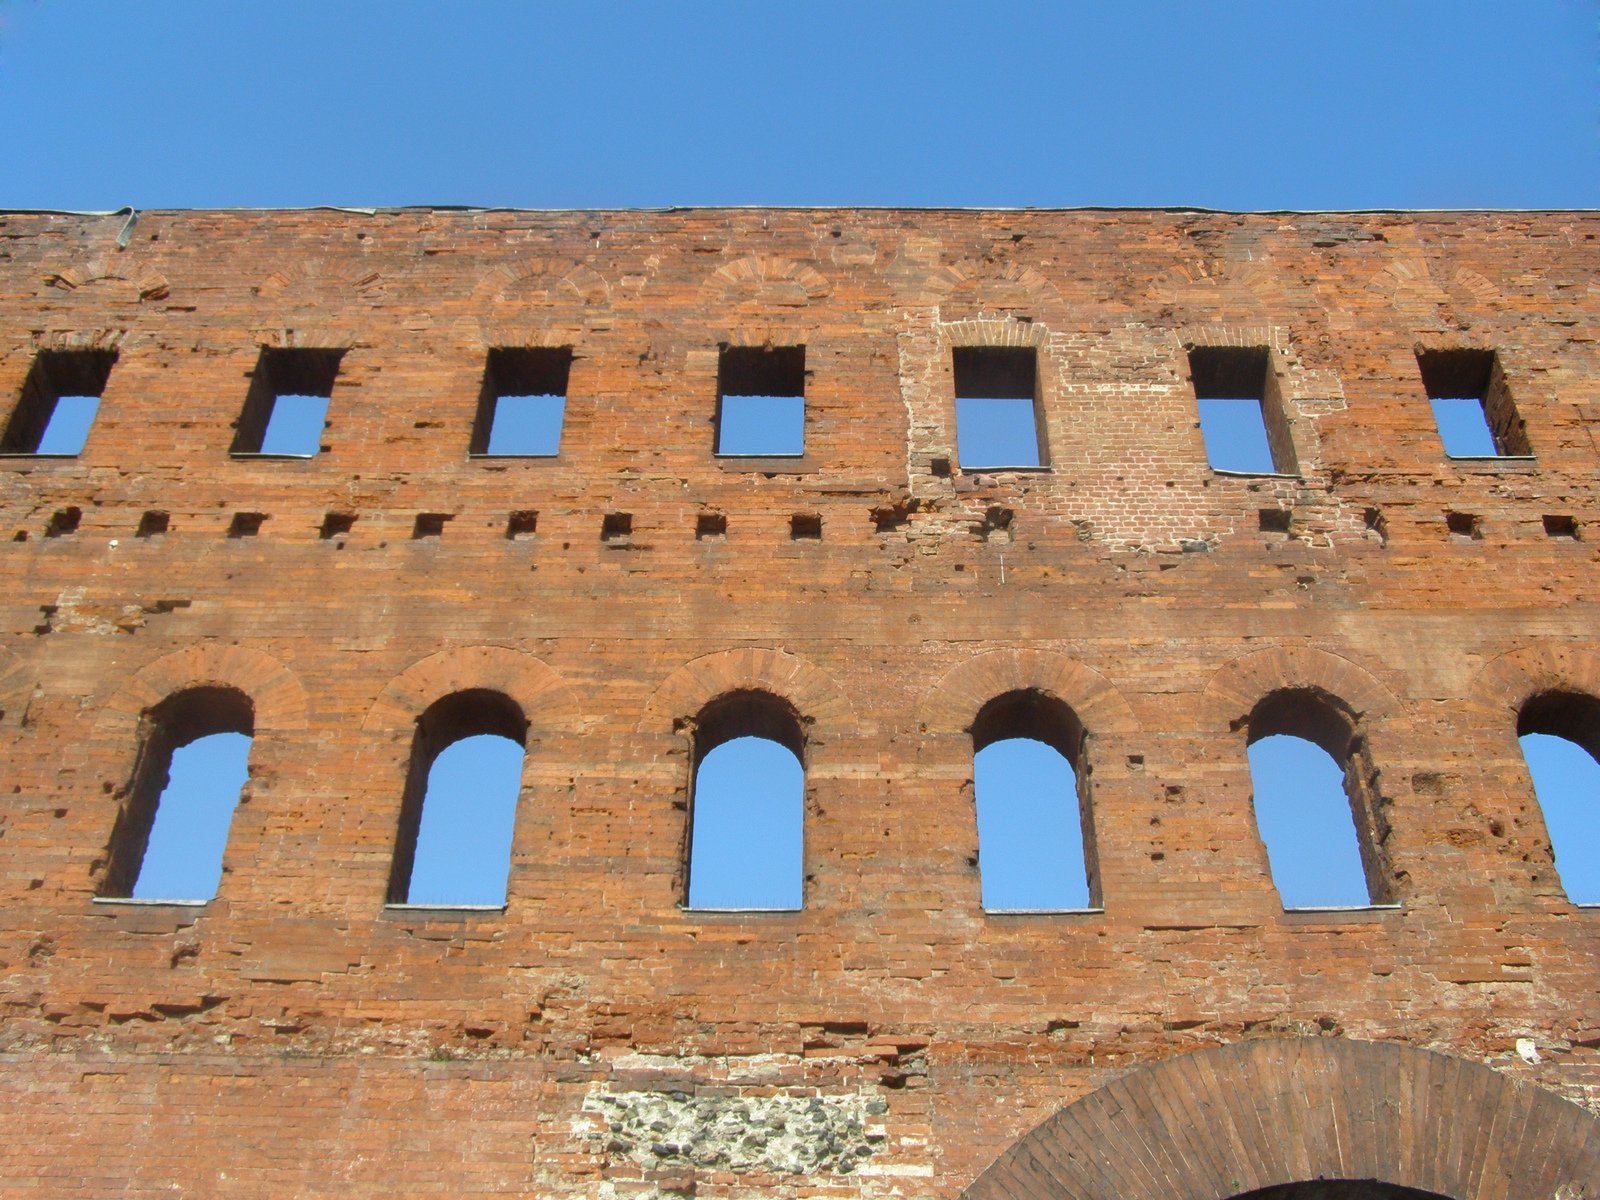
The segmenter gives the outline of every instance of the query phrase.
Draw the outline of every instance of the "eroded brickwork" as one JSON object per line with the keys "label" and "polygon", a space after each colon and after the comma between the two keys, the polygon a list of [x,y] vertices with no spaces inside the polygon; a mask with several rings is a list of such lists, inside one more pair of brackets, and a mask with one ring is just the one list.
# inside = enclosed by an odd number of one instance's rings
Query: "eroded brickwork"
{"label": "eroded brickwork", "polygon": [[[0,394],[14,404],[41,349],[116,350],[95,424],[76,458],[0,458],[0,764],[0,1068],[7,1118],[0,1195],[269,1196],[954,1196],[1038,1122],[1133,1068],[1268,1034],[1397,1042],[1484,1063],[1600,1112],[1600,915],[1564,895],[1515,735],[1522,704],[1547,691],[1600,694],[1597,615],[1600,216],[1587,213],[1237,215],[1153,212],[696,211],[543,213],[411,211],[0,215]],[[1102,913],[986,916],[979,904],[970,725],[985,702],[1021,687],[1061,697],[1083,724]],[[437,699],[475,687],[505,693],[531,723],[505,911],[423,912],[384,907],[415,719]],[[721,916],[682,909],[690,727],[709,700],[745,688],[782,696],[805,720],[804,910]],[[1359,734],[1391,909],[1286,914],[1252,821],[1245,722],[1264,695],[1311,687],[1341,701]],[[219,896],[201,909],[97,903],[149,710],[197,684],[236,687],[255,703],[251,782],[232,824]],[[1209,468],[1189,378],[1188,346],[1267,346],[1298,474],[1236,477]],[[1036,347],[1048,470],[963,471],[955,438],[952,347]],[[805,346],[807,439],[802,460],[731,461],[712,454],[719,345]],[[468,457],[488,349],[573,348],[562,453],[549,460]],[[262,347],[342,349],[320,453],[305,462],[229,457]],[[1417,366],[1419,350],[1493,349],[1533,456],[1469,462],[1444,457]],[[821,539],[791,537],[795,515],[821,516]],[[415,538],[417,514],[448,515],[438,536]],[[254,536],[227,536],[240,512],[265,516]],[[725,516],[725,534],[695,537],[702,514]],[[608,513],[631,517],[627,535],[601,538]]]}

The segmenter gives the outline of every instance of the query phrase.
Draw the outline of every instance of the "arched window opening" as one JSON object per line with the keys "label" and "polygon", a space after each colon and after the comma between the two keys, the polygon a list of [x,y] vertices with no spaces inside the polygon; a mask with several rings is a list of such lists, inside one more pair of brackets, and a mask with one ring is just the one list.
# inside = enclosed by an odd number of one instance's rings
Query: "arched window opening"
{"label": "arched window opening", "polygon": [[145,714],[143,738],[127,799],[113,831],[102,897],[177,902],[208,901],[217,894],[231,819],[247,777],[247,760],[253,734],[253,705],[248,697],[233,688],[201,687],[174,694]]}
{"label": "arched window opening", "polygon": [[500,907],[506,902],[516,811],[529,724],[519,706],[507,696],[484,688],[453,693],[430,706],[418,720],[400,818],[387,899],[388,903],[444,907]]}
{"label": "arched window opening", "polygon": [[1100,904],[1084,749],[1086,732],[1067,704],[1038,690],[1020,690],[989,701],[973,723],[975,803],[978,833],[981,904],[986,911],[1059,911],[1098,908]]}
{"label": "arched window opening", "polygon": [[1391,902],[1389,880],[1379,850],[1387,834],[1375,785],[1377,777],[1352,716],[1332,698],[1313,688],[1281,690],[1260,701],[1248,720],[1249,756],[1257,828],[1266,848],[1271,874],[1285,909],[1364,907]]}
{"label": "arched window opening", "polygon": [[780,911],[803,907],[804,738],[799,717],[787,703],[766,692],[743,690],[723,696],[705,707],[694,724],[686,900],[688,909]]}
{"label": "arched window opening", "polygon": [[1531,699],[1520,711],[1517,732],[1549,835],[1557,872],[1569,900],[1579,904],[1600,904],[1600,699],[1579,693],[1549,692]]}

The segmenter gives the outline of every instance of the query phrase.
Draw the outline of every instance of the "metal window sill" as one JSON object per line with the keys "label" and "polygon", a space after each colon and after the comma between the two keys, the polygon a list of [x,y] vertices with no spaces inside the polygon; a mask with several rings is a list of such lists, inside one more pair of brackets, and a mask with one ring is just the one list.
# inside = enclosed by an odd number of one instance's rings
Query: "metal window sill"
{"label": "metal window sill", "polygon": [[158,899],[137,897],[115,897],[97,896],[92,898],[92,904],[116,907],[158,907],[203,908],[213,902],[209,899]]}
{"label": "metal window sill", "polygon": [[231,459],[242,461],[309,461],[318,457],[321,451],[302,453],[272,452],[228,451]]}
{"label": "metal window sill", "polygon": [[464,914],[503,913],[507,911],[507,904],[457,904],[441,903],[433,904],[411,903],[386,903],[383,907],[384,913],[419,914],[436,914],[441,915]]}
{"label": "metal window sill", "polygon": [[1253,479],[1273,479],[1298,482],[1303,481],[1304,476],[1299,473],[1288,473],[1273,471],[1249,471],[1221,468],[1212,466],[1213,475],[1228,478]]}
{"label": "metal window sill", "polygon": [[1098,907],[1074,908],[983,908],[984,916],[1102,916],[1105,912],[1104,906]]}
{"label": "metal window sill", "polygon": [[779,915],[796,913],[804,911],[803,906],[784,907],[693,907],[679,904],[679,912],[692,916],[745,915]]}

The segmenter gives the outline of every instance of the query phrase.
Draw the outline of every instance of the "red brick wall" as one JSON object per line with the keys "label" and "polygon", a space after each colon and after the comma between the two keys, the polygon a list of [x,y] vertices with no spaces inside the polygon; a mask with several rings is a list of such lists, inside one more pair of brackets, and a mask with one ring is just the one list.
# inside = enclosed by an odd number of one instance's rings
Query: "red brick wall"
{"label": "red brick wall", "polygon": [[[119,354],[85,450],[74,460],[0,459],[0,783],[0,1067],[14,1143],[0,1162],[0,1195],[151,1195],[540,1195],[955,1195],[1023,1131],[1127,1068],[1269,1032],[1374,1039],[1439,1049],[1525,1077],[1600,1112],[1600,913],[1566,901],[1514,734],[1522,700],[1551,687],[1600,693],[1595,576],[1600,216],[1585,213],[1276,215],[735,210],[654,213],[154,212],[127,217],[0,215],[0,395],[17,396],[38,348],[114,345]],[[1390,831],[1382,851],[1400,909],[1327,916],[1283,913],[1251,818],[1243,720],[1260,696],[1281,687],[1322,687],[1358,713]],[[680,910],[688,745],[682,725],[723,690],[773,689],[808,718],[805,911],[728,917]],[[505,913],[385,914],[383,901],[414,717],[464,686],[505,690],[533,722]],[[968,725],[983,702],[1017,686],[1055,691],[1086,725],[1103,914],[984,916],[978,901]],[[240,687],[257,705],[250,790],[234,819],[219,897],[201,911],[95,904],[145,709],[202,681]],[[1037,346],[1052,469],[1035,473],[962,473],[954,440],[950,347],[972,343]],[[1301,476],[1222,477],[1206,465],[1184,344],[1269,345]],[[661,1093],[669,1127],[723,1100],[820,1124],[867,1147],[855,1166],[786,1176],[776,1151],[746,1148],[694,1165],[607,1128],[608,1096]],[[718,343],[806,345],[807,453],[800,463],[733,464],[711,456]],[[470,460],[466,450],[489,346],[574,347],[563,451],[555,461]],[[321,455],[309,462],[231,460],[227,451],[261,345],[345,347]],[[1496,349],[1536,459],[1475,465],[1444,459],[1416,366],[1418,347]],[[317,536],[329,509],[359,516],[343,547]],[[418,511],[455,514],[438,541],[410,538]],[[1009,540],[973,532],[993,506],[1015,512]],[[792,514],[821,513],[822,542],[790,540]],[[1482,540],[1452,540],[1446,510],[1479,516]],[[224,536],[236,511],[268,514],[258,538]],[[627,545],[599,539],[607,512],[633,514]],[[1547,538],[1542,516],[1573,515],[1585,539]],[[535,538],[504,537],[512,510],[539,512]],[[726,539],[695,540],[702,510],[727,514]],[[1289,534],[1260,532],[1259,509],[1292,507]],[[880,534],[869,512],[903,501],[910,520]],[[76,533],[44,538],[52,512],[80,507]],[[164,537],[134,537],[145,510],[171,514]]]}

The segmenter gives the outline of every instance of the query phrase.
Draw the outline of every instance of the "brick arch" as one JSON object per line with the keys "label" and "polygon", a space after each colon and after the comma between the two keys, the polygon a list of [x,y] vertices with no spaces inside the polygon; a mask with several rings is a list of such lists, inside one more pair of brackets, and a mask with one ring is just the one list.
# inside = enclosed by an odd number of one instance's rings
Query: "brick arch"
{"label": "brick arch", "polygon": [[638,728],[642,734],[671,734],[676,723],[693,717],[715,698],[739,690],[767,691],[789,702],[809,729],[844,732],[853,728],[857,716],[847,694],[828,673],[798,657],[776,648],[751,647],[711,653],[690,661],[671,673],[651,694]]}
{"label": "brick arch", "polygon": [[938,333],[945,344],[952,347],[1025,347],[1042,348],[1048,344],[1048,332],[1041,323],[1005,318],[969,318],[940,323]]}
{"label": "brick arch", "polygon": [[170,282],[159,270],[119,258],[115,259],[98,258],[65,266],[43,277],[46,287],[87,300],[107,300],[118,303],[137,303],[165,299],[170,293]]}
{"label": "brick arch", "polygon": [[1548,642],[1526,646],[1504,653],[1483,665],[1468,688],[1468,703],[1483,710],[1491,722],[1507,722],[1514,731],[1517,715],[1528,700],[1543,692],[1577,692],[1600,698],[1600,651],[1582,645]]}
{"label": "brick arch", "polygon": [[1319,1180],[1368,1180],[1433,1193],[1454,1200],[1546,1200],[1587,1196],[1600,1175],[1600,1119],[1547,1091],[1471,1061],[1402,1045],[1335,1038],[1259,1040],[1195,1052],[1132,1071],[1059,1111],[1012,1146],[961,1194],[965,1200],[1223,1200],[1266,1187]]}
{"label": "brick arch", "polygon": [[705,297],[727,301],[734,299],[752,301],[764,306],[802,306],[828,295],[832,287],[831,281],[815,267],[782,257],[750,255],[724,264],[711,273],[701,289]]}
{"label": "brick arch", "polygon": [[1315,688],[1339,700],[1355,718],[1378,718],[1393,712],[1398,705],[1392,693],[1369,672],[1343,656],[1304,645],[1266,649],[1230,661],[1215,673],[1204,691],[1203,708],[1216,726],[1246,719],[1261,699],[1274,692],[1286,689]]}
{"label": "brick arch", "polygon": [[556,724],[576,724],[581,711],[574,692],[560,674],[532,654],[497,646],[470,646],[444,650],[428,656],[395,676],[385,687],[367,713],[362,728],[369,732],[411,732],[422,713],[437,700],[461,691],[482,690],[501,692],[517,704],[534,730]]}
{"label": "brick arch", "polygon": [[141,667],[102,708],[100,725],[136,728],[141,715],[168,697],[193,687],[219,686],[232,688],[247,695],[253,704],[256,733],[304,730],[308,722],[310,706],[306,690],[293,672],[275,657],[254,648],[205,642],[163,656]]}
{"label": "brick arch", "polygon": [[325,259],[312,258],[286,265],[272,271],[253,285],[253,292],[261,298],[278,299],[288,296],[306,300],[325,294],[347,294],[371,301],[382,300],[388,289],[388,282],[380,272],[373,270],[359,270],[350,274],[332,275]]}
{"label": "brick arch", "polygon": [[1065,702],[1090,736],[1135,734],[1140,727],[1134,712],[1120,692],[1102,674],[1060,653],[1040,650],[1005,648],[976,655],[950,669],[925,693],[918,710],[918,731],[924,738],[967,731],[984,705],[997,697],[1019,690],[1038,690]]}
{"label": "brick arch", "polygon": [[1007,263],[1000,266],[971,259],[964,259],[935,268],[923,280],[920,299],[923,304],[937,304],[969,297],[975,302],[1003,307],[1053,306],[1062,303],[1062,298],[1054,283],[1035,268],[1015,263]]}
{"label": "brick arch", "polygon": [[569,302],[575,300],[588,306],[608,303],[611,296],[610,282],[589,264],[569,259],[531,259],[494,267],[483,275],[473,288],[473,298],[481,303],[522,305],[532,303]]}

